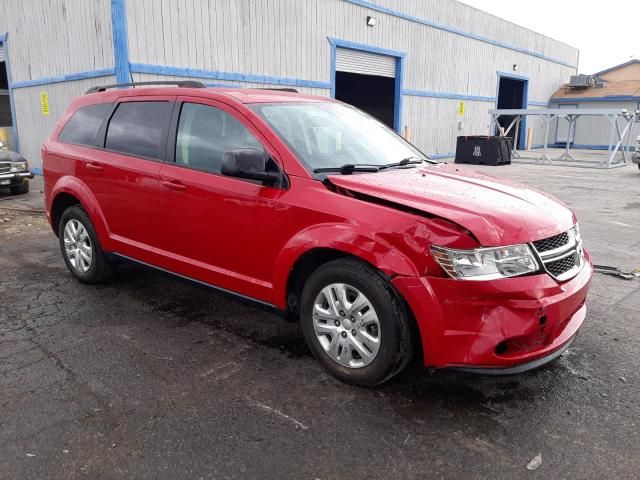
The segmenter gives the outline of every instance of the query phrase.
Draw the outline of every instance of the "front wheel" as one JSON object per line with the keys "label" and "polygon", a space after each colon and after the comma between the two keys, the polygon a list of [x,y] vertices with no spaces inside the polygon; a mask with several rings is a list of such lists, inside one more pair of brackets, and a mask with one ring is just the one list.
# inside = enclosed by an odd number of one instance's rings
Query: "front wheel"
{"label": "front wheel", "polygon": [[79,205],[75,205],[66,209],[62,215],[59,226],[59,239],[60,247],[65,263],[72,274],[83,283],[95,284],[108,280],[113,272],[113,266],[102,250],[92,223],[86,211]]}
{"label": "front wheel", "polygon": [[348,383],[365,386],[373,386],[382,383],[401,371],[411,358],[412,348],[409,318],[403,304],[387,280],[371,266],[355,259],[338,259],[330,262],[318,268],[310,277],[304,287],[301,300],[301,322],[305,338],[313,354],[334,376]]}

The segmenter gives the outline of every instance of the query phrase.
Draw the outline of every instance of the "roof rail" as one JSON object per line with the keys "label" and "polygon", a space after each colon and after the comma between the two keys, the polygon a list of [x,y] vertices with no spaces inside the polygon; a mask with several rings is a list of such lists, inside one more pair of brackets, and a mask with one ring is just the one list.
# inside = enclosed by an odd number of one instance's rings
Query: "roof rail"
{"label": "roof rail", "polygon": [[300,92],[296,89],[294,88],[284,88],[266,87],[258,87],[258,89],[267,90],[279,91],[295,93],[299,93]]}
{"label": "roof rail", "polygon": [[108,89],[127,87],[132,87],[158,85],[174,85],[183,88],[206,88],[206,85],[202,81],[187,80],[183,81],[156,81],[138,82],[124,83],[96,86],[91,88],[84,93],[87,94],[106,91]]}

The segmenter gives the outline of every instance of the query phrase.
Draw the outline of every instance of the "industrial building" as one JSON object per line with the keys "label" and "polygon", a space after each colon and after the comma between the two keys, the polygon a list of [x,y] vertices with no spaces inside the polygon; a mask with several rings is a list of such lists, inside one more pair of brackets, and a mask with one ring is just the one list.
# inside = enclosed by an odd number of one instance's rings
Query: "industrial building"
{"label": "industrial building", "polygon": [[[575,79],[574,84],[563,85],[550,99],[550,107],[555,108],[580,109],[625,109],[630,112],[640,110],[640,60],[635,59],[588,76]],[[578,120],[570,133],[566,120],[558,122],[551,134],[549,140],[549,144],[563,145],[568,142],[575,148],[584,149],[607,150],[611,141],[611,126],[605,117],[586,117]],[[629,136],[631,140],[629,148],[634,149],[635,139],[640,133],[640,115],[637,115]]]}
{"label": "industrial building", "polygon": [[[305,93],[334,97],[360,107],[407,136],[426,153],[437,159],[453,156],[457,135],[486,134],[490,123],[489,108],[547,107],[551,96],[577,71],[578,49],[452,0],[63,0],[0,0],[0,119],[9,129],[9,143],[37,167],[41,165],[39,148],[70,100],[95,85],[121,82],[194,78],[213,86],[260,87],[291,87]],[[540,143],[541,128],[532,135],[533,143]],[[521,147],[526,138],[524,128],[518,140]]]}

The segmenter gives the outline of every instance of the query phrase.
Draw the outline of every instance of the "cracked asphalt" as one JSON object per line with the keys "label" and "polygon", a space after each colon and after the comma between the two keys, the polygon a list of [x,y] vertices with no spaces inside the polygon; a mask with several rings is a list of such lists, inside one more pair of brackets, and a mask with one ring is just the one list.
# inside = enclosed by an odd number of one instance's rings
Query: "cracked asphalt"
{"label": "cracked asphalt", "polygon": [[[86,286],[72,279],[59,254],[57,242],[41,212],[23,210],[41,208],[41,179],[34,180],[30,195],[12,198],[0,192],[0,479],[146,478],[241,479],[427,478],[566,479],[640,478],[640,382],[640,282],[596,274],[589,300],[587,321],[574,345],[557,363],[528,374],[503,378],[480,377],[452,372],[428,372],[416,364],[388,384],[373,390],[346,386],[325,373],[306,348],[298,326],[201,287],[155,272],[125,265],[108,285]],[[515,165],[491,170],[554,193],[577,211],[586,243],[597,262],[632,270],[640,266],[640,171],[631,167],[605,172],[570,168]]]}

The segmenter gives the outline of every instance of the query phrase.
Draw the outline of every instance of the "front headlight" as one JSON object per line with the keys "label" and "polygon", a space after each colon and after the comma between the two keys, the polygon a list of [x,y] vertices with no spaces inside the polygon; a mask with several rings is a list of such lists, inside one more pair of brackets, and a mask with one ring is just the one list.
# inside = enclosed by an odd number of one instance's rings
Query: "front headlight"
{"label": "front headlight", "polygon": [[529,246],[525,244],[504,247],[488,248],[482,248],[471,250],[459,250],[436,246],[431,246],[431,251],[434,257],[447,274],[456,279],[479,280],[488,280],[512,277],[537,272],[540,268],[538,263]]}
{"label": "front headlight", "polygon": [[25,160],[21,161],[16,161],[12,162],[10,170],[11,173],[23,172],[28,170],[28,162]]}

